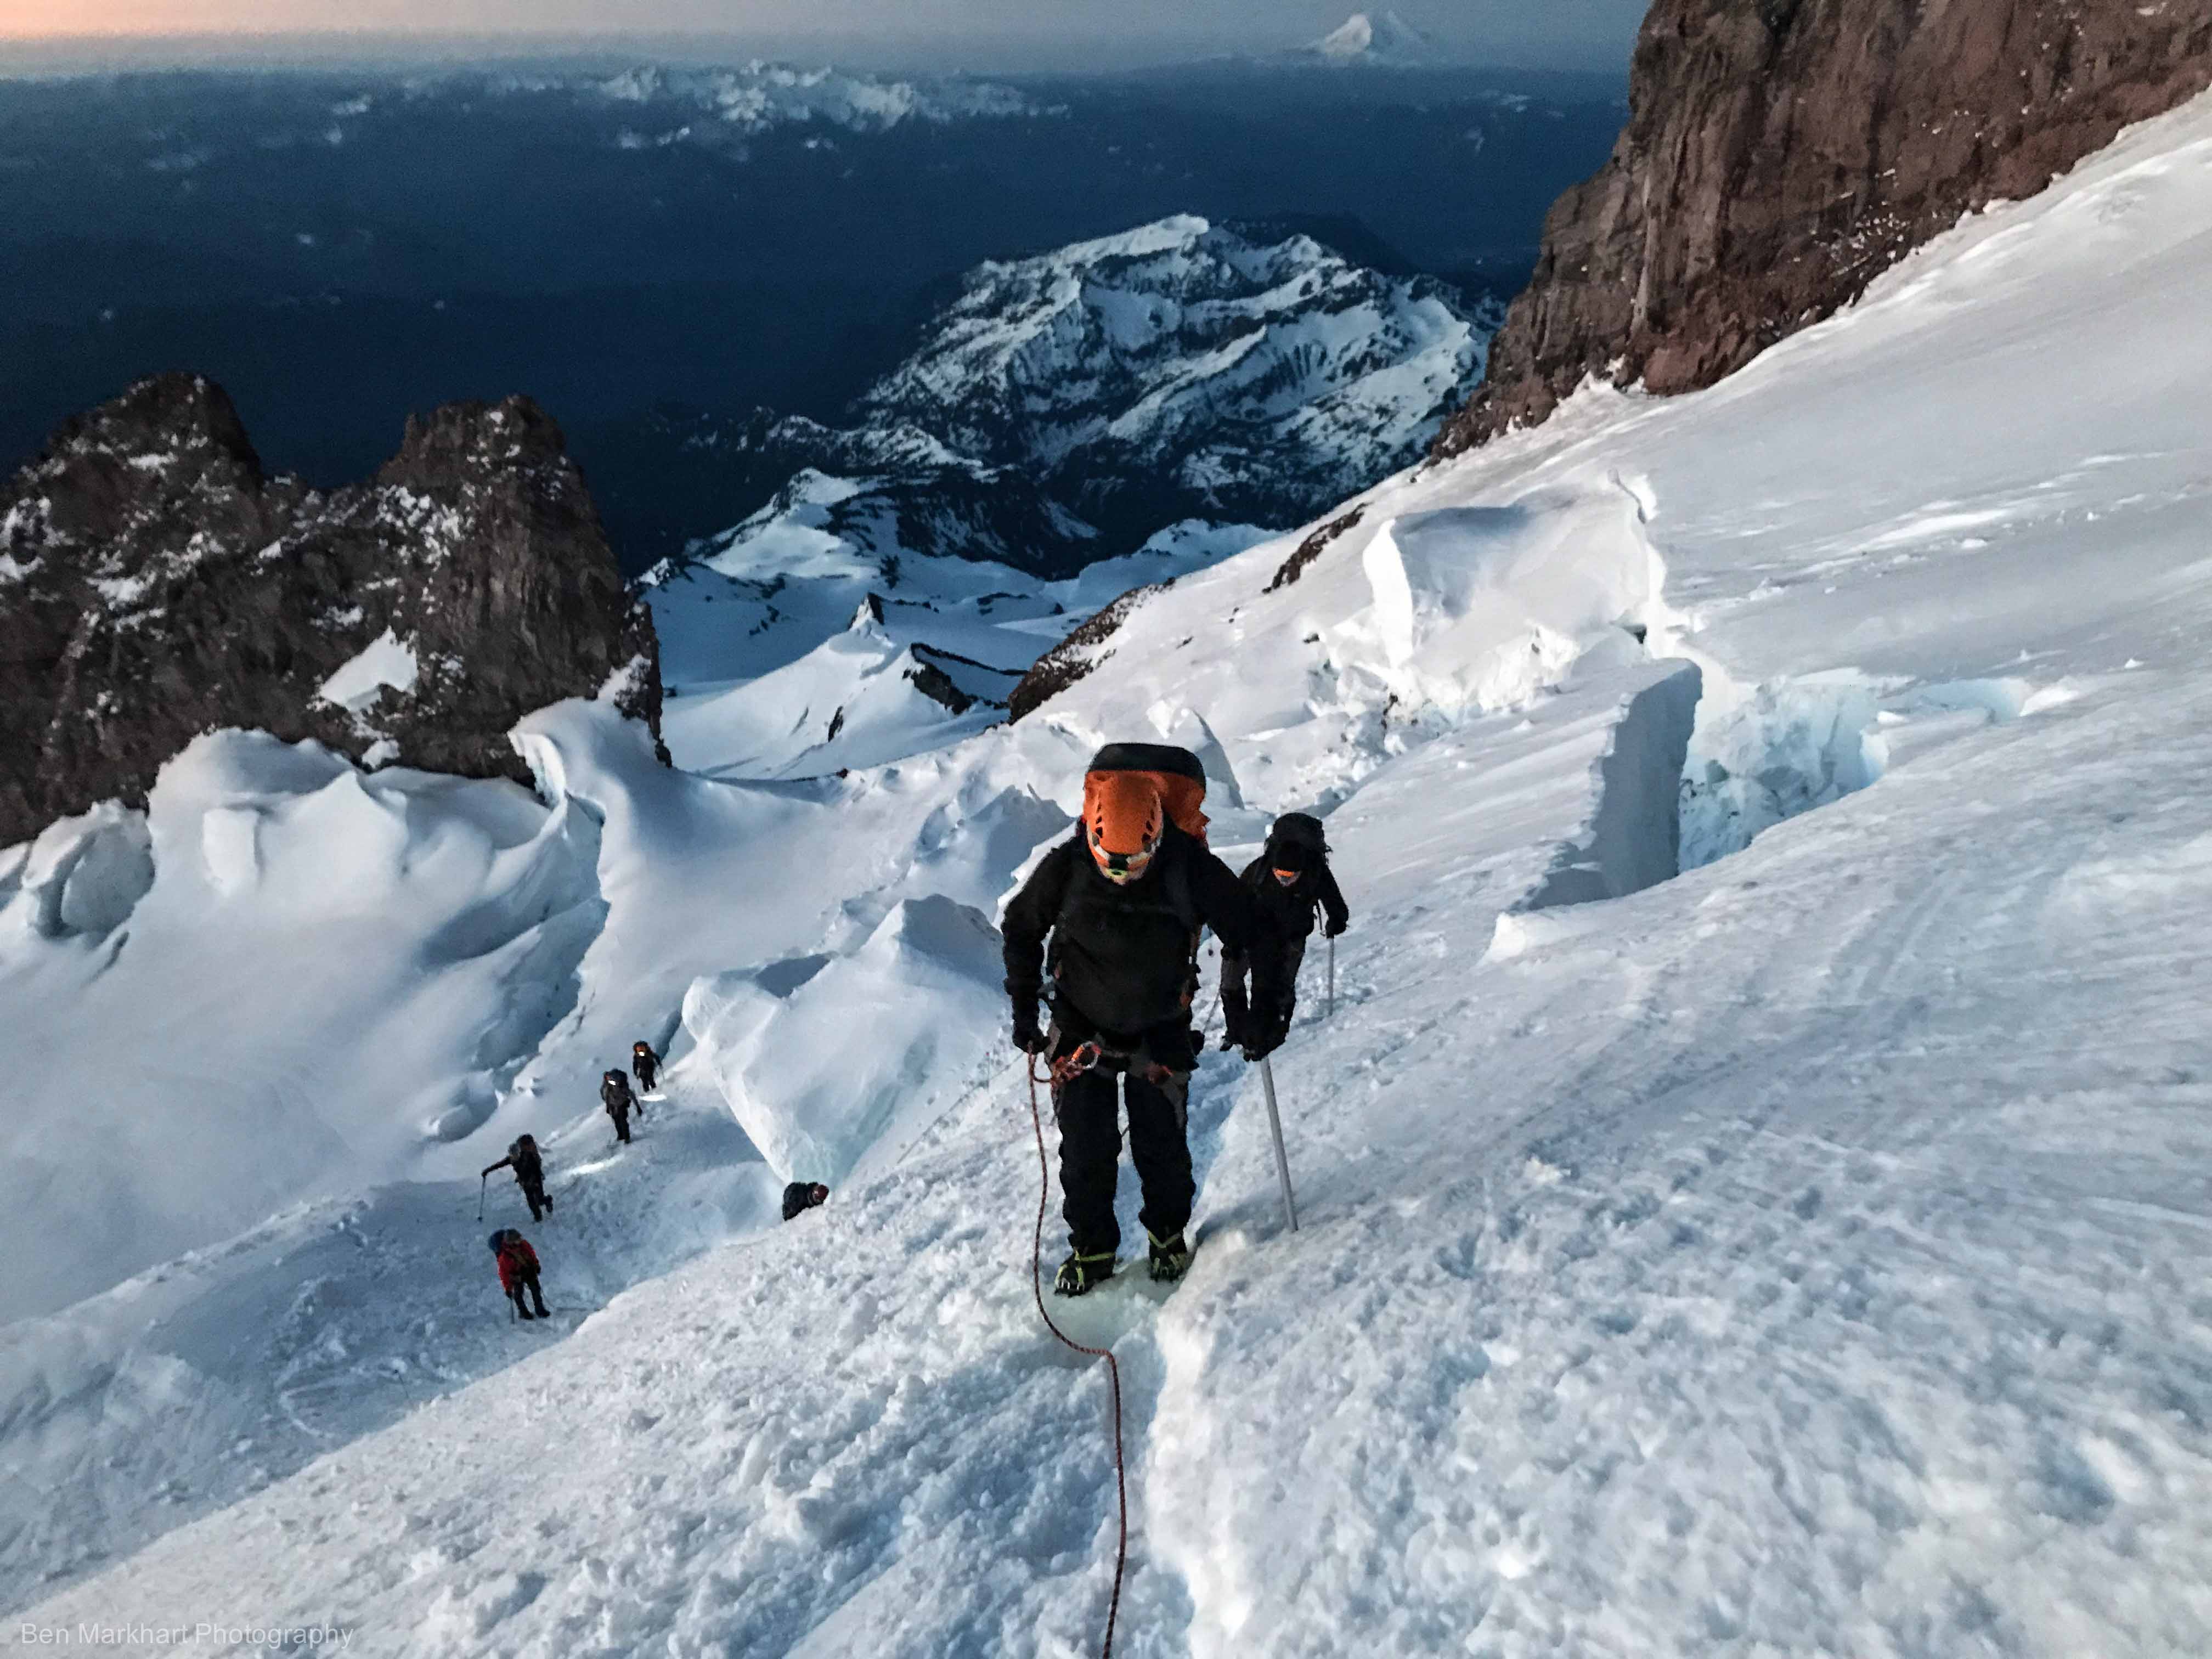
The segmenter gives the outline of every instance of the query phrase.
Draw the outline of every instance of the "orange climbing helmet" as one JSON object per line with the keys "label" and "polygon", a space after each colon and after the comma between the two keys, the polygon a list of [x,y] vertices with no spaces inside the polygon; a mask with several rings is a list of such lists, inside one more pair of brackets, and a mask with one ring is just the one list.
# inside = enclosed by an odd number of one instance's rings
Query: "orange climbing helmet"
{"label": "orange climbing helmet", "polygon": [[1095,772],[1086,781],[1084,826],[1086,843],[1096,863],[1109,880],[1120,884],[1140,877],[1150,865],[1164,836],[1166,816],[1158,786],[1148,774],[1136,771]]}
{"label": "orange climbing helmet", "polygon": [[1158,744],[1116,743],[1105,745],[1096,753],[1085,775],[1082,820],[1085,842],[1103,874],[1118,884],[1137,878],[1148,864],[1169,822],[1205,845],[1208,822],[1203,809],[1207,780],[1200,759],[1188,749]]}

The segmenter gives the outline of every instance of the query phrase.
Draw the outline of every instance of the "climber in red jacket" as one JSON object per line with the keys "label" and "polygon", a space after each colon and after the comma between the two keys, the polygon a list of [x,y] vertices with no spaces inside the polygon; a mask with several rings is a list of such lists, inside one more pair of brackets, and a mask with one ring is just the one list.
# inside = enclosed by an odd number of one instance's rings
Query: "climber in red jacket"
{"label": "climber in red jacket", "polygon": [[[540,1263],[532,1248],[518,1231],[504,1228],[492,1235],[489,1243],[495,1256],[501,1286],[522,1319],[544,1318],[549,1315],[539,1285]],[[526,1293],[535,1304],[535,1313],[526,1303]]]}

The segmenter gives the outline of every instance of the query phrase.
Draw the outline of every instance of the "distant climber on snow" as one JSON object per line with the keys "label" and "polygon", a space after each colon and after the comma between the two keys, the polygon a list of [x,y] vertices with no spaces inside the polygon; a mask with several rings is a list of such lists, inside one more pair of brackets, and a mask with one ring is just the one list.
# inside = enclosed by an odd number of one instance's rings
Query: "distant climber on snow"
{"label": "distant climber on snow", "polygon": [[511,1144],[506,1158],[487,1167],[482,1173],[484,1177],[501,1168],[512,1168],[530,1209],[531,1218],[535,1223],[553,1207],[544,1187],[544,1171],[535,1139],[526,1133]]}
{"label": "distant climber on snow", "polygon": [[633,1110],[643,1116],[642,1106],[632,1092],[628,1079],[621,1071],[611,1069],[604,1073],[600,1091],[604,1108],[614,1124],[617,1142],[626,1144],[630,1141],[629,1117]]}
{"label": "distant climber on snow", "polygon": [[[540,1290],[538,1259],[530,1244],[516,1229],[503,1229],[492,1234],[489,1242],[495,1258],[501,1287],[521,1319],[543,1318],[550,1315]],[[535,1305],[535,1313],[526,1303],[526,1294]]]}
{"label": "distant climber on snow", "polygon": [[647,1042],[641,1040],[633,1044],[631,1066],[640,1093],[648,1093],[655,1088],[659,1058]]}
{"label": "distant climber on snow", "polygon": [[[1280,956],[1276,972],[1282,1000],[1280,1007],[1264,1008],[1260,1029],[1288,1028],[1294,1008],[1297,976],[1314,924],[1316,906],[1325,914],[1324,937],[1334,939],[1348,926],[1348,911],[1328,862],[1322,822],[1308,813],[1283,813],[1273,823],[1262,853],[1243,871],[1241,880],[1261,909]],[[1224,949],[1222,964],[1222,998],[1225,1025],[1221,1048],[1242,1047],[1254,1023],[1246,985],[1249,963],[1245,956]]]}
{"label": "distant climber on snow", "polygon": [[824,1204],[829,1195],[829,1188],[822,1183],[794,1182],[787,1185],[783,1194],[781,1207],[783,1221],[788,1222],[806,1210]]}
{"label": "distant climber on snow", "polygon": [[[1120,1234],[1113,1209],[1121,1139],[1114,1073],[1122,1074],[1132,1155],[1142,1187],[1152,1278],[1179,1279],[1191,1258],[1184,1235],[1195,1192],[1185,1124],[1189,1080],[1200,1042],[1189,1018],[1197,983],[1196,951],[1203,927],[1212,927],[1228,948],[1250,959],[1258,1006],[1272,1009],[1284,1000],[1274,978],[1279,958],[1251,896],[1204,842],[1204,774],[1195,757],[1179,748],[1132,743],[1102,749],[1086,777],[1082,821],[1075,835],[1049,852],[1008,907],[1003,926],[1006,987],[1012,1000],[1014,1044],[1027,1054],[1049,1056],[1070,1252],[1054,1279],[1058,1293],[1079,1296],[1115,1272]],[[1247,1052],[1256,1060],[1280,1041],[1280,1033],[1255,1029]],[[1040,1030],[1038,1006],[1048,975],[1051,1027]]]}

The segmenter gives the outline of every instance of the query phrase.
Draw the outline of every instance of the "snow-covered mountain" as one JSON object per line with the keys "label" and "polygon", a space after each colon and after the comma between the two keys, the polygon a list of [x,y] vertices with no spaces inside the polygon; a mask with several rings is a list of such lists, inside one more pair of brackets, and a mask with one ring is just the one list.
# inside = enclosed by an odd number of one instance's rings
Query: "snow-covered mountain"
{"label": "snow-covered mountain", "polygon": [[[408,1179],[261,1223],[62,1311],[0,1329],[0,1457],[19,1491],[0,1549],[12,1620],[344,1627],[355,1652],[1008,1655],[1095,1650],[1114,1578],[1116,1477],[1103,1376],[1052,1345],[1030,1300],[1039,1170],[986,933],[995,906],[1079,802],[1083,762],[1105,737],[1188,742],[1207,763],[1217,848],[1236,859],[1278,809],[1322,810],[1353,915],[1325,1017],[1316,947],[1297,1027],[1273,1063],[1301,1227],[1282,1226],[1259,1079],[1216,1052],[1193,1089],[1200,1250],[1171,1299],[1122,1284],[1058,1312],[1121,1364],[1130,1522],[1121,1651],[1534,1653],[2185,1656],[2212,1648],[2206,1545],[2212,1454],[2200,1273],[2212,1135],[2198,960],[2212,912],[2206,430],[2212,338],[2195,316],[2212,218],[2212,99],[2130,130],[2045,194],[1971,219],[1720,386],[1672,400],[1590,387],[1543,426],[1383,483],[1305,528],[1131,600],[1085,675],[1024,720],[890,766],[801,784],[721,784],[653,766],[640,728],[575,702],[518,728],[542,793],[372,779],[267,740],[207,739],[163,776],[153,882],[119,954],[33,939],[2,911],[4,1040],[79,1110],[131,1071],[215,1073],[260,1116],[220,1164],[260,1203],[288,1185],[286,1124],[350,1074],[358,1115],[316,1133],[414,1141]],[[474,1205],[465,1182],[523,1127],[547,1142],[559,1209],[535,1237],[561,1312],[532,1354],[501,1310]],[[47,1175],[8,1192],[9,1214],[65,1229],[121,1166],[111,1140],[61,1123],[38,1138]],[[610,1149],[590,1080],[641,1034],[669,1040],[668,1095],[634,1147]],[[437,918],[526,917],[526,890],[573,899],[550,938],[469,969]],[[433,1085],[483,1066],[480,1128],[432,1146],[418,1128]],[[334,1008],[267,1052],[307,963]],[[830,1206],[776,1227],[766,1194],[825,1170]],[[249,866],[231,824],[247,798],[268,826]],[[402,1080],[361,1030],[370,1018],[405,1043]],[[198,1109],[174,1139],[212,1162]],[[375,902],[318,911],[373,877]]]}
{"label": "snow-covered mountain", "polygon": [[1376,13],[1356,12],[1338,27],[1305,47],[1303,55],[1333,67],[1434,68],[1445,60],[1431,38],[1390,9]]}
{"label": "snow-covered mountain", "polygon": [[[1182,216],[1030,258],[988,264],[968,275],[959,296],[928,323],[908,358],[860,396],[846,430],[796,421],[753,425],[730,436],[732,466],[764,454],[788,471],[921,480],[908,491],[920,504],[954,484],[945,469],[966,470],[992,501],[1016,493],[1011,528],[978,544],[975,526],[937,542],[920,521],[907,551],[1002,558],[1046,576],[1066,576],[1097,557],[1128,553],[1163,526],[1188,516],[1287,526],[1416,458],[1481,365],[1486,341],[1503,318],[1494,301],[1469,304],[1445,283],[1362,267],[1304,233],[1277,235]],[[1060,504],[1069,520],[1055,530],[1032,523],[1038,494]]]}
{"label": "snow-covered mountain", "polygon": [[[669,729],[682,763],[725,776],[810,774],[891,759],[994,718],[1015,679],[1067,625],[1136,582],[1167,580],[1289,526],[1419,456],[1480,363],[1498,307],[1467,305],[1445,284],[1366,269],[1301,233],[1275,239],[1183,216],[1028,259],[983,265],[927,327],[908,360],[862,395],[849,428],[763,417],[708,437],[733,469],[791,470],[788,482],[752,516],[656,573],[649,592],[674,688]],[[882,724],[864,742],[854,717],[893,687],[909,719]],[[871,632],[848,638],[848,624],[866,607]]]}
{"label": "snow-covered mountain", "polygon": [[940,125],[964,119],[1001,118],[1038,114],[1042,107],[1012,87],[955,77],[894,79],[755,60],[737,68],[696,69],[641,66],[608,79],[564,83],[589,89],[611,100],[650,107],[664,104],[690,108],[731,127],[753,133],[789,123],[818,123],[862,131],[882,131],[907,121]]}
{"label": "snow-covered mountain", "polygon": [[1092,522],[1149,532],[1165,521],[1156,500],[1179,492],[1173,517],[1200,515],[1287,525],[1403,464],[1440,422],[1454,390],[1480,368],[1485,340],[1503,317],[1429,278],[1390,276],[1355,264],[1305,234],[1264,243],[1235,229],[1185,216],[1032,258],[981,266],[904,363],[861,397],[859,408],[874,422],[908,422],[989,463],[1026,467]]}

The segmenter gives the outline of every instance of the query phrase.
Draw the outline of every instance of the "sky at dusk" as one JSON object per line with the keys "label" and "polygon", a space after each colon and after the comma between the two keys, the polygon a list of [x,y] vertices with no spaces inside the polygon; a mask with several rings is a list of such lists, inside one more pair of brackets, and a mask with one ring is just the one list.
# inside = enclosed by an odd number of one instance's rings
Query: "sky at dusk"
{"label": "sky at dusk", "polygon": [[[356,35],[364,55],[474,46],[560,45],[583,36],[609,46],[838,58],[842,61],[949,68],[1077,67],[1293,46],[1328,32],[1365,0],[0,0],[0,39],[19,46],[72,40],[70,55],[132,63],[249,53],[251,44],[205,38],[254,35],[270,55],[343,50],[343,43],[282,38],[342,33]],[[1394,9],[1455,57],[1496,63],[1613,70],[1622,66],[1647,0],[1405,0]],[[84,36],[110,37],[111,47],[82,42]]]}

